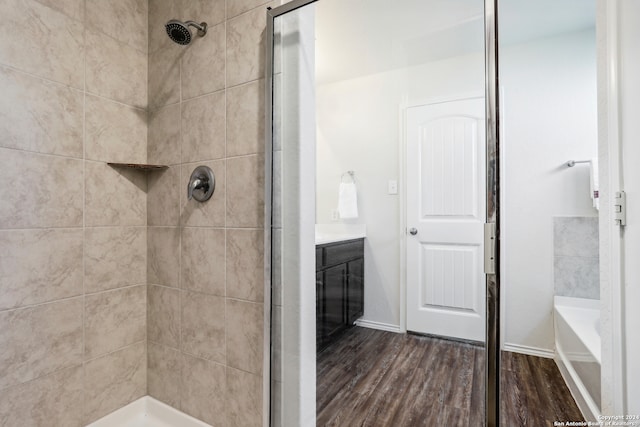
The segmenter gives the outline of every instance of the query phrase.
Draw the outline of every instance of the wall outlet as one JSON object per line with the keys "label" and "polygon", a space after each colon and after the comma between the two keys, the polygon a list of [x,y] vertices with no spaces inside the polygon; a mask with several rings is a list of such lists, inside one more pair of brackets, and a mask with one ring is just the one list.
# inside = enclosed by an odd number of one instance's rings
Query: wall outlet
{"label": "wall outlet", "polygon": [[338,221],[340,218],[339,211],[337,209],[333,209],[331,212],[331,219],[334,221]]}
{"label": "wall outlet", "polygon": [[396,180],[389,180],[388,183],[388,194],[393,195],[399,194],[398,193],[398,184]]}

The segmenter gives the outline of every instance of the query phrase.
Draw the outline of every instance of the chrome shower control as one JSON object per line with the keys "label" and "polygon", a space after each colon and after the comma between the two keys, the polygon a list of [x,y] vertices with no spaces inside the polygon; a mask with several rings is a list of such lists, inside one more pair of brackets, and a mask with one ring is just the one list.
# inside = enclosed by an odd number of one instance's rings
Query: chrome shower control
{"label": "chrome shower control", "polygon": [[409,231],[410,234],[412,235],[416,235],[418,232],[419,231],[415,228],[411,228]]}
{"label": "chrome shower control", "polygon": [[187,192],[188,190],[188,199],[191,200],[192,198],[200,202],[204,202],[210,199],[214,192],[215,188],[215,179],[213,171],[208,166],[197,166],[194,170],[191,175],[188,185]]}

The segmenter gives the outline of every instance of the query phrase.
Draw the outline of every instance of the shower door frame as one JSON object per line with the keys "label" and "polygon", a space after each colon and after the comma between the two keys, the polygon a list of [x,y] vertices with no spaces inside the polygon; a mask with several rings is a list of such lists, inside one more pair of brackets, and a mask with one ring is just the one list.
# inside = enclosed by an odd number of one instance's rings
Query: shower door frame
{"label": "shower door frame", "polygon": [[[500,333],[500,214],[499,181],[500,175],[499,106],[498,89],[499,85],[498,62],[498,0],[484,0],[485,56],[486,148],[486,222],[493,231],[494,238],[485,246],[485,257],[488,251],[493,257],[486,267],[486,336],[485,395],[486,427],[498,427],[500,412],[500,356],[501,352]],[[278,7],[267,9],[265,77],[265,169],[264,254],[264,283],[265,289],[264,326],[263,425],[269,427],[271,420],[271,329],[272,223],[273,133],[273,66],[274,44],[274,21],[278,17],[320,0],[293,0]]]}

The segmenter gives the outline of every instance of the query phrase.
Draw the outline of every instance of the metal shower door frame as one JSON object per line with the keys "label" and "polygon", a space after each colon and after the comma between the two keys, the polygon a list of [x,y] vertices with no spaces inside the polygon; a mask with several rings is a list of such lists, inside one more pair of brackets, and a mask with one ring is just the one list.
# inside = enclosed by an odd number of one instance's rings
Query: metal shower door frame
{"label": "metal shower door frame", "polygon": [[486,334],[485,399],[486,427],[498,427],[500,415],[501,336],[500,329],[501,324],[500,313],[500,173],[500,144],[499,101],[498,92],[499,84],[498,49],[498,0],[485,0],[485,48],[486,134],[486,195],[487,199],[486,208],[486,223],[493,232],[492,248],[485,247],[485,251],[489,250],[493,257],[493,265],[486,276]]}
{"label": "metal shower door frame", "polygon": [[[498,0],[484,0],[485,40],[486,159],[486,223],[493,228],[493,263],[490,274],[486,274],[486,336],[485,395],[486,427],[498,427],[500,414],[500,356],[501,352],[500,331],[500,194],[499,178],[500,174],[500,141],[499,104],[498,89],[499,85],[498,60]],[[280,16],[320,0],[293,0],[276,8],[267,10],[265,77],[265,169],[264,276],[265,294],[264,325],[263,426],[270,426],[271,396],[271,300],[272,228],[273,172],[273,65],[274,43],[274,20]]]}

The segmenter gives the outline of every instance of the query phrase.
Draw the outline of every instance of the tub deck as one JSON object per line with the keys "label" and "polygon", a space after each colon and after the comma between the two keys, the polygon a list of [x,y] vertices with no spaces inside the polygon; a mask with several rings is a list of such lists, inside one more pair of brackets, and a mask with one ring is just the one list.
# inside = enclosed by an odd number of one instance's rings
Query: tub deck
{"label": "tub deck", "polygon": [[554,303],[554,322],[556,341],[556,360],[565,380],[582,412],[589,421],[596,421],[600,414],[601,398],[600,376],[601,372],[601,345],[599,321],[600,313],[599,307],[600,301],[580,298],[560,297],[556,295]]}

